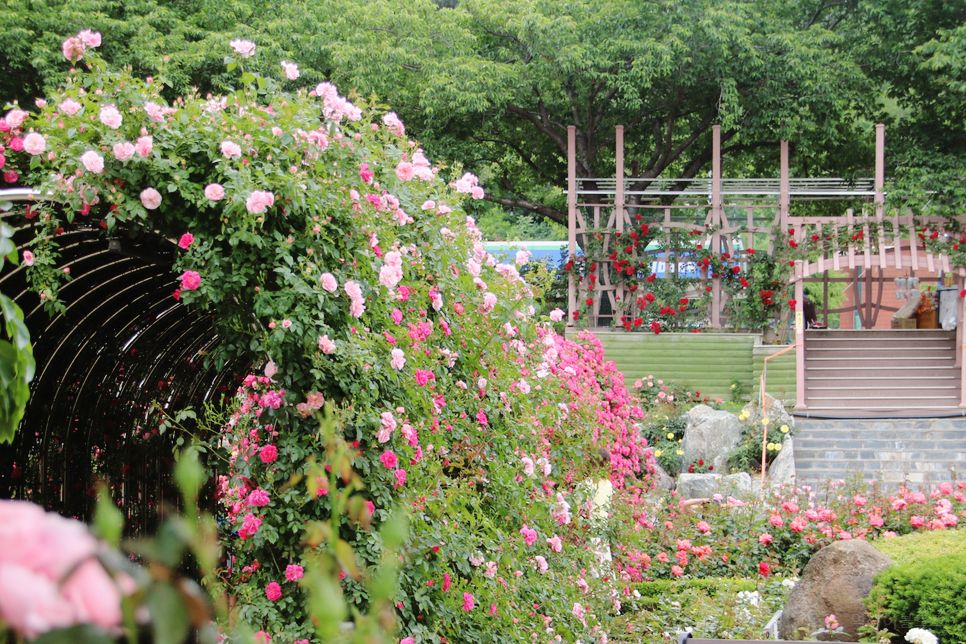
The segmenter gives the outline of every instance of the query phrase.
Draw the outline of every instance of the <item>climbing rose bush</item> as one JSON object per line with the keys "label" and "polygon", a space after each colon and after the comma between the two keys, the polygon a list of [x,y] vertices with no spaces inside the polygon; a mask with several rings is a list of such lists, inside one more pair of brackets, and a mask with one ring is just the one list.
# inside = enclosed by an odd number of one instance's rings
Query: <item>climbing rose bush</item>
{"label": "climbing rose bush", "polygon": [[[282,643],[314,637],[317,631],[367,608],[374,566],[386,563],[378,528],[403,509],[413,516],[392,595],[395,611],[379,618],[408,642],[575,640],[605,642],[607,621],[621,610],[619,595],[630,591],[610,566],[607,511],[593,506],[599,479],[609,479],[615,490],[649,488],[653,457],[632,427],[642,414],[592,334],[562,339],[539,310],[538,294],[519,276],[518,262],[503,262],[485,251],[474,223],[461,209],[462,200],[486,195],[475,175],[433,165],[394,113],[382,113],[329,83],[284,93],[276,80],[246,73],[243,60],[258,55],[256,42],[234,41],[228,69],[239,73],[236,91],[225,96],[188,96],[165,101],[163,79],[140,79],[105,66],[81,35],[63,49],[74,64],[61,89],[39,102],[37,113],[4,117],[13,137],[31,137],[28,151],[15,158],[33,186],[52,199],[29,210],[39,232],[28,245],[35,262],[27,276],[52,311],[61,310],[57,287],[70,277],[58,268],[57,235],[71,226],[101,226],[110,234],[152,229],[170,240],[178,278],[171,283],[172,298],[210,311],[221,343],[209,358],[222,365],[243,359],[255,368],[239,385],[224,427],[209,441],[227,527],[225,566],[215,592],[233,596],[241,621]],[[306,590],[320,574],[337,577],[339,593],[307,606]],[[322,543],[332,543],[337,563],[319,563]]]}

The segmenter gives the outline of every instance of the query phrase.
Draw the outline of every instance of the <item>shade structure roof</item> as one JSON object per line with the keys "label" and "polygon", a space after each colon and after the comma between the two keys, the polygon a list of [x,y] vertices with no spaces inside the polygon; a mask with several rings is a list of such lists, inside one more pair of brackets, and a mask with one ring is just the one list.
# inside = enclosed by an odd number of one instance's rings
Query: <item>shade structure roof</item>
{"label": "shade structure roof", "polygon": [[[0,446],[0,498],[29,498],[69,516],[88,517],[93,506],[93,486],[98,479],[107,482],[127,514],[131,532],[145,531],[169,490],[167,473],[175,434],[159,430],[162,409],[173,412],[190,407],[199,412],[205,404],[234,393],[239,371],[249,365],[228,365],[219,370],[205,360],[219,341],[210,314],[187,309],[173,295],[179,281],[171,266],[178,250],[174,243],[150,232],[123,231],[110,235],[97,224],[79,216],[76,223],[66,227],[58,237],[57,267],[70,270],[70,281],[61,287],[60,298],[66,307],[65,314],[50,317],[38,295],[28,289],[26,266],[6,264],[0,275],[0,290],[22,308],[31,337],[37,367],[28,407],[13,446]],[[14,207],[0,216],[15,229],[14,241],[21,247],[33,238],[38,219],[24,216],[29,189],[0,191],[0,203],[13,201]]]}

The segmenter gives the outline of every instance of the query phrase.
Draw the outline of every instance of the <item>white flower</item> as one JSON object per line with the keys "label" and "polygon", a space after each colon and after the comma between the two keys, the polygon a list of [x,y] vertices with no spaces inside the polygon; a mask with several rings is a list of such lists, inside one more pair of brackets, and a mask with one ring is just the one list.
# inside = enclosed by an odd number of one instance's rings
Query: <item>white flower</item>
{"label": "white flower", "polygon": [[938,644],[938,639],[933,633],[925,629],[917,628],[912,628],[906,633],[905,638],[907,641],[913,644]]}

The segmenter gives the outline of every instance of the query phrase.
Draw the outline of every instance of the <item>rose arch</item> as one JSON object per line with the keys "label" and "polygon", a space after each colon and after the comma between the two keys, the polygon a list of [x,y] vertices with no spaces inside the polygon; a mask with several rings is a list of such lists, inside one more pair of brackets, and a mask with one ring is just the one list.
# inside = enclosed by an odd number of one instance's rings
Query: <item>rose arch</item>
{"label": "rose arch", "polygon": [[[139,79],[105,65],[95,54],[101,35],[85,31],[63,43],[71,66],[61,86],[30,110],[12,109],[3,118],[4,163],[35,196],[3,215],[17,230],[20,266],[0,275],[0,289],[15,296],[27,315],[39,364],[31,405],[19,431],[18,469],[29,465],[48,478],[54,458],[93,451],[87,465],[46,481],[52,499],[85,494],[95,477],[106,481],[116,502],[153,494],[122,456],[103,457],[103,440],[133,454],[141,443],[167,440],[161,430],[180,424],[197,436],[209,457],[212,494],[222,505],[224,563],[215,584],[237,606],[237,618],[286,642],[309,637],[373,599],[366,575],[386,555],[377,528],[403,509],[411,515],[396,586],[380,590],[393,600],[389,620],[415,641],[501,641],[534,636],[603,641],[607,616],[620,610],[610,578],[595,572],[608,557],[607,526],[593,517],[594,481],[605,476],[630,500],[649,487],[651,456],[632,426],[641,412],[592,335],[564,339],[553,330],[562,313],[541,311],[540,297],[521,275],[527,256],[506,263],[486,252],[461,202],[484,195],[476,176],[432,164],[395,114],[342,94],[330,83],[301,88],[295,66],[281,62],[278,78],[256,77],[244,68],[257,46],[238,40],[226,60],[237,86],[225,96],[167,97],[163,78]],[[339,584],[327,604],[305,604],[305,588],[335,567]],[[319,558],[325,542],[332,545],[336,559]],[[16,484],[7,488],[28,496],[34,487]],[[201,423],[188,426],[190,407]]]}

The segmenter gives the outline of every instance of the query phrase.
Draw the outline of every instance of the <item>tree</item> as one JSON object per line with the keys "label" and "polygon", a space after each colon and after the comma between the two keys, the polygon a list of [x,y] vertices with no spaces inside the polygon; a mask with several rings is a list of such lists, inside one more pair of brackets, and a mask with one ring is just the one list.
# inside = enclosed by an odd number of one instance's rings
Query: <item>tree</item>
{"label": "tree", "polygon": [[767,2],[658,1],[643,4],[619,0],[544,1],[538,0],[467,0],[453,9],[439,9],[428,0],[365,3],[343,0],[324,28],[336,78],[390,101],[431,149],[450,158],[464,158],[485,178],[489,173],[500,187],[487,197],[503,206],[523,208],[564,224],[566,218],[563,197],[548,192],[547,186],[559,186],[566,175],[567,125],[577,126],[577,175],[586,178],[614,176],[614,125],[624,124],[628,174],[640,179],[639,188],[657,176],[697,177],[710,166],[712,124],[722,124],[723,153],[732,156],[776,147],[781,139],[809,141],[799,151],[833,170],[834,158],[828,152],[856,139],[857,114],[868,101],[871,86],[850,57],[841,55],[843,37],[819,24],[804,25],[788,6]]}

